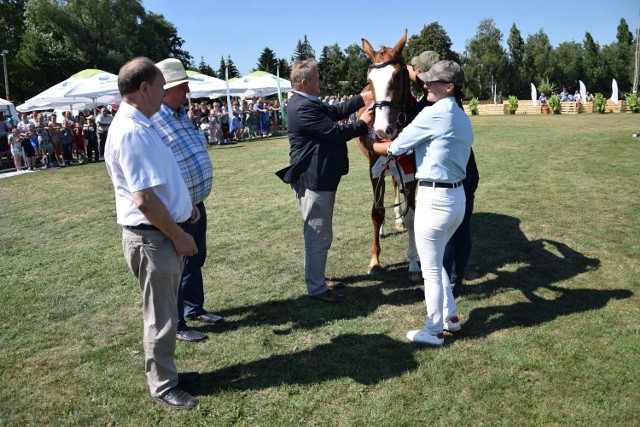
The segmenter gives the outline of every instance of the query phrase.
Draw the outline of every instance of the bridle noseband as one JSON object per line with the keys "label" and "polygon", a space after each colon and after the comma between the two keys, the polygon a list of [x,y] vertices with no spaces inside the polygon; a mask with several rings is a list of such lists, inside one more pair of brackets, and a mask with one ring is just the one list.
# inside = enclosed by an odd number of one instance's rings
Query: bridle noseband
{"label": "bridle noseband", "polygon": [[[386,107],[393,108],[398,111],[398,115],[396,119],[396,125],[400,127],[404,127],[407,120],[407,116],[405,111],[404,104],[391,101],[382,100],[384,101],[375,101],[371,107],[372,109]],[[406,69],[406,65],[402,59],[397,58],[393,58],[389,60],[384,62],[372,64],[368,67],[367,75],[373,69],[380,69],[390,65],[400,64],[402,67],[403,76],[406,72],[408,79],[408,73]],[[405,95],[406,94],[401,94],[400,100],[403,100]]]}

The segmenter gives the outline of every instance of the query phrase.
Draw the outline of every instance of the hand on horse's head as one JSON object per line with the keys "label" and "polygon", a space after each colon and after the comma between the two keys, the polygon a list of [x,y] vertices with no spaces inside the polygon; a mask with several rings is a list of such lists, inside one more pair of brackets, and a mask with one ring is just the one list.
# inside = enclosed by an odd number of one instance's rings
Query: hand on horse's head
{"label": "hand on horse's head", "polygon": [[373,126],[375,113],[373,109],[366,108],[361,113],[358,118],[360,120],[364,121],[367,125],[369,127]]}

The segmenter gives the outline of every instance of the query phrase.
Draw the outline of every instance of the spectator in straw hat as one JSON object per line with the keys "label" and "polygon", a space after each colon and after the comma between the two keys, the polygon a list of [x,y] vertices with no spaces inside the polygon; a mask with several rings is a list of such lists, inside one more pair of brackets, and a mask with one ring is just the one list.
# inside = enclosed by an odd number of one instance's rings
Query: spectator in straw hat
{"label": "spectator in straw hat", "polygon": [[178,320],[177,339],[184,341],[200,341],[208,338],[205,334],[189,327],[186,322],[187,319],[193,319],[205,324],[212,325],[222,320],[220,316],[207,312],[204,308],[204,298],[203,281],[201,269],[206,259],[206,244],[207,216],[204,201],[212,189],[213,169],[207,150],[207,143],[202,132],[193,126],[184,107],[189,91],[187,74],[181,62],[170,57],[156,64],[165,78],[165,92],[160,110],[151,118],[166,145],[173,151],[183,177],[188,187],[192,203],[200,213],[200,221],[185,226],[185,230],[194,238],[198,249],[196,254],[186,258],[178,299]]}

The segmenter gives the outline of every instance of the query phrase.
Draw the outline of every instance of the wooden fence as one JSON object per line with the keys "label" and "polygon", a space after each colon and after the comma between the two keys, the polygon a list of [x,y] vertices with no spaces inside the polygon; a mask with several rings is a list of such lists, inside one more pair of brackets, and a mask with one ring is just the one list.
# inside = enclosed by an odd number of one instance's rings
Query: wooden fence
{"label": "wooden fence", "polygon": [[[569,114],[594,113],[593,102],[569,101],[561,102],[561,114]],[[484,103],[478,104],[478,115],[500,115],[509,114],[508,107],[506,100],[503,104]],[[518,108],[515,114],[523,115],[530,114],[542,114],[541,107],[538,101],[534,107],[531,100],[519,100]],[[630,112],[625,99],[620,101],[615,105],[612,100],[608,98],[606,110],[607,113],[626,113]],[[471,116],[469,108],[468,102],[464,102],[464,112]]]}

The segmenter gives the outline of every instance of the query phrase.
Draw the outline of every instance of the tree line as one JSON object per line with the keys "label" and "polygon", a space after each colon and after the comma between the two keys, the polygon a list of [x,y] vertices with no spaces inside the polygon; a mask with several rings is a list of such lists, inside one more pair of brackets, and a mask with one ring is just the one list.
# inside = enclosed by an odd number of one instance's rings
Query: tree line
{"label": "tree line", "polygon": [[[137,56],[146,56],[157,62],[170,56],[179,59],[190,68],[215,77],[225,78],[225,69],[229,69],[229,78],[241,76],[230,55],[222,56],[218,68],[214,69],[201,57],[199,63],[182,47],[184,43],[175,26],[162,15],[146,11],[140,0],[1,0],[0,26],[4,29],[12,99],[23,101],[83,69],[95,68],[114,73],[128,60]],[[453,52],[451,39],[438,22],[429,23],[408,39],[403,55],[406,62],[424,50],[435,50],[444,59],[453,59],[461,64],[465,72],[465,94],[467,98],[491,99],[493,88],[522,99],[530,97],[530,82],[537,86],[546,81],[558,88],[577,89],[579,79],[584,82],[591,93],[601,92],[608,96],[611,91],[611,79],[615,78],[622,93],[631,91],[634,69],[636,39],[623,18],[616,29],[616,42],[601,47],[587,31],[582,43],[573,41],[563,42],[554,48],[543,29],[524,38],[514,22],[504,48],[503,35],[491,18],[481,20],[474,36],[466,42],[464,53]],[[254,70],[261,70],[289,78],[291,62],[312,57],[317,58],[323,83],[323,94],[339,95],[357,93],[366,85],[366,75],[369,61],[358,42],[343,48],[336,44],[325,46],[316,53],[306,35],[296,43],[291,58],[277,58],[274,51],[266,46],[259,56]],[[4,82],[0,81],[0,94],[4,94]],[[396,39],[387,41],[392,46]]]}

